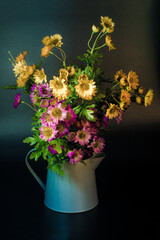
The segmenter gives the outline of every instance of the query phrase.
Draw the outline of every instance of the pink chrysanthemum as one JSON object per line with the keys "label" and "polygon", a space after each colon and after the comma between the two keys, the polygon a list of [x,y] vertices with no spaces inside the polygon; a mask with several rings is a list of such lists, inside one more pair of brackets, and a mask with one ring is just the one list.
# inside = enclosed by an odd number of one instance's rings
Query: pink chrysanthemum
{"label": "pink chrysanthemum", "polygon": [[50,141],[56,138],[56,134],[58,133],[58,129],[57,131],[54,124],[50,124],[46,123],[48,124],[42,125],[42,127],[40,129],[40,138],[41,138],[45,141]]}
{"label": "pink chrysanthemum", "polygon": [[91,125],[91,123],[87,120],[85,118],[81,120],[81,123],[83,127],[90,127]]}
{"label": "pink chrysanthemum", "polygon": [[58,104],[58,100],[57,99],[53,97],[50,101],[50,105],[53,106]]}
{"label": "pink chrysanthemum", "polygon": [[73,141],[75,136],[75,132],[69,132],[68,135],[68,141]]}
{"label": "pink chrysanthemum", "polygon": [[43,98],[47,97],[51,97],[52,95],[52,89],[50,88],[49,87],[48,83],[43,83],[39,85],[37,85],[37,93],[39,96]]}
{"label": "pink chrysanthemum", "polygon": [[65,119],[67,125],[70,125],[76,121],[77,116],[74,112],[70,105],[68,105],[66,118]]}
{"label": "pink chrysanthemum", "polygon": [[40,106],[44,108],[47,108],[49,105],[49,100],[47,99],[42,99],[40,103]]}
{"label": "pink chrysanthemum", "polygon": [[78,130],[78,131],[75,137],[75,142],[79,142],[79,144],[83,146],[83,145],[88,144],[90,139],[91,139],[91,133],[85,129],[83,128],[82,130]]}
{"label": "pink chrysanthemum", "polygon": [[104,140],[103,138],[95,136],[93,139],[93,143],[92,141],[91,145],[95,153],[99,153],[103,150],[105,145]]}
{"label": "pink chrysanthemum", "polygon": [[31,101],[33,104],[34,105],[38,102],[39,96],[37,94],[37,85],[35,84],[34,83],[31,89],[31,94],[30,95]]}
{"label": "pink chrysanthemum", "polygon": [[69,132],[68,126],[67,126],[65,122],[61,121],[59,121],[59,122],[56,126],[56,130],[58,130],[58,132],[57,136],[61,138],[67,133]]}
{"label": "pink chrysanthemum", "polygon": [[60,120],[61,121],[65,120],[65,119],[67,115],[67,111],[63,108],[62,107],[60,102],[59,104],[58,104],[54,106],[50,106],[47,111],[47,113],[49,113],[51,118],[53,122],[57,124]]}
{"label": "pink chrysanthemum", "polygon": [[82,160],[83,158],[83,153],[81,149],[77,150],[78,149],[73,149],[73,151],[71,151],[67,154],[70,159],[69,163],[72,164],[76,164]]}
{"label": "pink chrysanthemum", "polygon": [[42,124],[45,125],[48,123],[49,125],[52,121],[49,113],[44,113],[42,114],[40,119]]}
{"label": "pink chrysanthemum", "polygon": [[48,150],[52,155],[57,154],[59,153],[50,145],[48,147]]}
{"label": "pink chrysanthemum", "polygon": [[13,98],[15,98],[15,102],[13,104],[14,109],[15,108],[19,107],[18,106],[21,102],[21,93],[17,93],[15,97]]}
{"label": "pink chrysanthemum", "polygon": [[89,127],[85,127],[85,128],[91,135],[95,136],[98,132],[98,130],[95,123],[90,123],[90,126]]}

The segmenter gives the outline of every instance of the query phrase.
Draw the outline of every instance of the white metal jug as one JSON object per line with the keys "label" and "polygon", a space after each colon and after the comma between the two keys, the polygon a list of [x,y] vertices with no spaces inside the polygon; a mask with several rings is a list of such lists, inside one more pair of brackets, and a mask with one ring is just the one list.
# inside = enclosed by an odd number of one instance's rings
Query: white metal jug
{"label": "white metal jug", "polygon": [[66,162],[63,167],[64,175],[60,175],[48,169],[47,175],[46,188],[45,186],[30,166],[27,159],[29,152],[26,158],[26,162],[27,166],[33,175],[43,188],[45,192],[45,197],[44,202],[47,207],[51,209],[59,212],[68,213],[75,213],[87,211],[93,208],[98,204],[97,187],[96,185],[95,170],[99,164],[103,159],[106,155],[104,153],[94,154],[90,159],[85,160],[85,164],[80,162],[77,164],[72,165]]}

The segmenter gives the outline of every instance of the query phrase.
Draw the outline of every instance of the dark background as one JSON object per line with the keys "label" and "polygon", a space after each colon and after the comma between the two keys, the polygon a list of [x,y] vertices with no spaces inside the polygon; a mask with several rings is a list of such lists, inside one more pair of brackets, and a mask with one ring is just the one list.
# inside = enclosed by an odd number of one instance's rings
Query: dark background
{"label": "dark background", "polygon": [[[12,103],[17,92],[0,89],[0,102],[1,112],[0,123],[1,129],[0,134],[1,157],[0,161],[1,167],[1,226],[5,233],[5,239],[35,239],[55,240],[98,239],[160,239],[160,220],[159,195],[160,169],[159,158],[160,86],[159,71],[160,35],[159,31],[160,15],[160,4],[158,0],[121,0],[101,0],[96,2],[83,0],[77,1],[69,0],[37,1],[16,1],[0,0],[0,42],[1,72],[0,83],[1,87],[10,84],[15,84],[15,78],[12,70],[12,66],[8,60],[8,49],[14,57],[24,50],[28,51],[27,64],[39,63],[40,59],[41,40],[44,36],[58,33],[63,36],[63,48],[66,52],[68,60],[76,61],[76,56],[82,54],[87,48],[87,44],[93,24],[99,24],[101,16],[110,16],[115,23],[115,32],[111,35],[117,50],[109,52],[107,48],[103,49],[104,59],[102,66],[106,77],[113,77],[116,71],[122,68],[126,73],[131,69],[139,75],[140,83],[147,88],[153,88],[155,95],[153,105],[147,108],[133,104],[124,115],[123,120],[118,126],[114,120],[109,126],[109,130],[106,134],[106,157],[96,171],[99,200],[99,204],[94,210],[81,214],[63,214],[52,212],[43,205],[44,194],[41,188],[35,181],[26,168],[24,159],[30,147],[22,143],[23,139],[30,135],[30,127],[32,111],[26,107],[21,105],[17,109],[13,109]],[[60,66],[58,61],[53,57],[46,59],[44,67],[49,75],[55,75]],[[44,180],[46,175],[45,164],[41,161],[37,163],[32,163],[33,167],[38,171]]]}

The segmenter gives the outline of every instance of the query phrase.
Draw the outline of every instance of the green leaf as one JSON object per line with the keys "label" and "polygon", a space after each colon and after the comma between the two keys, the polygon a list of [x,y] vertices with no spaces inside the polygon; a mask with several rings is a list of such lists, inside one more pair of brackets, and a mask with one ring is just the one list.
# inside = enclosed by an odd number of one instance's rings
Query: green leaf
{"label": "green leaf", "polygon": [[92,110],[86,110],[85,113],[85,115],[88,121],[96,122],[94,121],[96,121],[94,115],[91,115],[95,112]]}
{"label": "green leaf", "polygon": [[41,156],[42,152],[43,151],[35,151],[31,153],[30,158],[31,159],[35,159],[36,162],[40,156]]}
{"label": "green leaf", "polygon": [[15,90],[18,88],[17,85],[9,85],[1,88],[8,90],[10,89]]}
{"label": "green leaf", "polygon": [[53,144],[54,146],[54,148],[59,154],[62,153],[61,144],[62,146],[62,140],[58,139],[57,139],[55,140],[54,140],[50,142],[52,146]]}
{"label": "green leaf", "polygon": [[37,137],[35,136],[31,137],[29,137],[23,140],[23,143],[30,143],[31,147],[33,145],[37,142]]}

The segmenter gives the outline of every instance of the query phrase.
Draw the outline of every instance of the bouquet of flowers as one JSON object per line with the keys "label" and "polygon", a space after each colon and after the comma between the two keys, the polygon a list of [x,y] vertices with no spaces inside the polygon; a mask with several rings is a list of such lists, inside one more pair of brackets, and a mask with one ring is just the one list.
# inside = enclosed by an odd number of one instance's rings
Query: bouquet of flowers
{"label": "bouquet of flowers", "polygon": [[[72,64],[68,64],[66,60],[66,54],[62,47],[63,43],[61,34],[55,34],[51,36],[47,36],[42,39],[43,47],[41,50],[41,62],[37,65],[27,65],[26,57],[27,51],[22,52],[14,59],[9,51],[11,58],[8,59],[12,62],[14,74],[16,78],[16,84],[5,87],[7,89],[16,89],[20,88],[24,89],[24,93],[29,94],[31,102],[31,105],[23,101],[20,93],[16,94],[15,98],[14,107],[17,108],[22,103],[32,108],[34,112],[32,119],[32,129],[33,135],[26,138],[23,142],[34,146],[35,151],[31,153],[30,158],[37,161],[41,155],[48,163],[48,168],[63,175],[63,164],[67,162],[70,164],[84,163],[84,160],[94,154],[100,153],[104,149],[105,141],[103,137],[103,133],[111,119],[116,119],[118,124],[122,120],[122,116],[131,104],[133,102],[146,107],[151,105],[153,97],[153,90],[149,89],[146,93],[144,87],[140,86],[138,75],[132,70],[127,74],[120,70],[116,72],[113,80],[106,80],[103,73],[98,65],[101,64],[103,55],[100,51],[103,47],[108,47],[110,51],[115,49],[110,35],[114,30],[115,25],[111,18],[107,17],[101,17],[100,27],[93,25],[90,38],[88,42],[88,49],[84,55],[78,57],[81,67]],[[51,55],[55,56],[62,63],[62,67],[55,76],[51,79],[46,76],[44,68],[42,68],[43,61]],[[100,88],[103,82],[106,82],[106,90],[101,93]]]}

